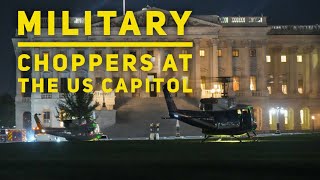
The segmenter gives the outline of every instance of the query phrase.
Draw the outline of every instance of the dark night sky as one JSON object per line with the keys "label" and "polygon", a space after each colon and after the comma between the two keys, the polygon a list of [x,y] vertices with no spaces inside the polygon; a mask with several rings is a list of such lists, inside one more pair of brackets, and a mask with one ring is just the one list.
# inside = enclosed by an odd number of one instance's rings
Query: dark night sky
{"label": "dark night sky", "polygon": [[[192,10],[194,14],[214,14],[222,16],[230,16],[234,15],[249,16],[259,16],[262,14],[269,17],[269,24],[320,24],[320,0],[169,0],[154,0],[157,7],[169,10],[177,10],[181,11],[186,10]],[[69,10],[73,16],[81,16],[84,10],[122,10],[122,0],[10,0],[2,3],[1,14],[1,27],[0,31],[1,47],[1,57],[0,74],[3,83],[0,87],[0,94],[7,93],[14,95],[15,91],[15,57],[12,46],[11,39],[14,35],[17,27],[17,10],[24,10],[30,12],[37,10],[47,11],[48,10],[54,10],[58,12],[64,10]],[[148,4],[151,4],[152,0],[127,0],[127,9],[132,10],[140,10]]]}

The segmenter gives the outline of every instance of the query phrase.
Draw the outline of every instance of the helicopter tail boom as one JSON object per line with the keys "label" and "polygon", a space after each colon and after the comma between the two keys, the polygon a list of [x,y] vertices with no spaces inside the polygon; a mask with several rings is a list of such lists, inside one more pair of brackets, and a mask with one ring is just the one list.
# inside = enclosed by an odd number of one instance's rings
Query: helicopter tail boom
{"label": "helicopter tail boom", "polygon": [[41,129],[42,131],[43,127],[39,118],[38,115],[42,115],[40,114],[35,114],[34,117],[35,120],[38,128],[40,131]]}
{"label": "helicopter tail boom", "polygon": [[165,98],[169,113],[169,116],[172,118],[174,118],[174,113],[178,111],[178,110],[172,97],[170,93],[167,88],[167,84],[166,84],[164,85],[163,86],[163,91]]}

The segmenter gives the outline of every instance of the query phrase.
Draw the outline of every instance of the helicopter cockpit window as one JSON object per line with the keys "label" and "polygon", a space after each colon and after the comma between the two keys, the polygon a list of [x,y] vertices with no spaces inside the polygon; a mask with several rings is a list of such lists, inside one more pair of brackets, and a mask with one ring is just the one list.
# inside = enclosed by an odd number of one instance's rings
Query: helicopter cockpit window
{"label": "helicopter cockpit window", "polygon": [[239,116],[238,111],[234,110],[230,111],[229,110],[226,114],[228,120],[231,121],[239,121]]}

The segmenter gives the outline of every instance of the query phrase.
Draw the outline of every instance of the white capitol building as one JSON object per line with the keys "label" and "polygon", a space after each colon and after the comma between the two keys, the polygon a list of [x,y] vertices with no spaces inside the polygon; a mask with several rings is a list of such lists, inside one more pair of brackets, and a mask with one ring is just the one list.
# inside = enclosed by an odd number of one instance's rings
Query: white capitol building
{"label": "white capitol building", "polygon": [[[254,105],[258,129],[263,131],[276,130],[276,124],[280,120],[280,129],[284,131],[294,130],[298,131],[320,129],[320,55],[320,25],[285,25],[270,26],[267,22],[267,17],[221,17],[214,15],[193,15],[187,22],[184,36],[177,36],[175,23],[167,11],[155,8],[149,8],[134,13],[141,31],[145,31],[145,11],[152,9],[160,10],[167,14],[168,18],[164,29],[169,35],[164,37],[156,36],[118,36],[117,33],[122,22],[123,16],[111,19],[111,36],[94,35],[103,32],[103,20],[93,16],[93,35],[88,37],[83,34],[76,37],[63,37],[58,35],[51,37],[44,35],[37,38],[30,34],[23,37],[17,36],[12,39],[17,58],[21,53],[34,54],[49,53],[49,57],[61,53],[71,56],[71,54],[82,54],[86,56],[93,53],[102,55],[110,53],[125,54],[135,54],[137,58],[146,53],[153,55],[154,69],[149,72],[106,72],[102,67],[94,72],[88,72],[87,67],[75,72],[69,70],[59,73],[52,70],[45,72],[21,72],[17,70],[17,78],[23,77],[44,78],[58,77],[60,94],[30,93],[21,94],[21,85],[17,82],[16,91],[16,127],[29,129],[35,125],[31,119],[35,113],[43,113],[42,120],[46,126],[55,127],[62,126],[57,120],[55,107],[63,92],[66,92],[66,78],[93,78],[95,90],[95,98],[102,105],[95,111],[99,123],[108,130],[119,123],[117,130],[121,132],[121,128],[140,128],[148,125],[149,121],[155,121],[162,114],[166,112],[163,95],[155,92],[154,84],[150,86],[151,93],[146,93],[144,88],[133,94],[103,94],[100,88],[102,79],[111,77],[116,84],[118,78],[123,78],[130,83],[130,78],[151,79],[157,77],[168,79],[174,77],[178,79],[189,79],[189,85],[195,92],[187,97],[181,92],[176,94],[177,103],[185,107],[194,106],[193,98],[221,97],[221,83],[206,83],[205,79],[212,77],[232,77],[233,81],[229,86],[229,95],[234,96],[238,102]],[[75,42],[80,41],[153,41],[183,41],[194,42],[193,48],[72,48],[65,49],[59,48],[38,48],[22,49],[17,47],[17,42],[46,41],[52,42],[69,41]],[[167,54],[173,54],[174,58],[184,53],[193,54],[193,59],[190,63],[189,72],[162,72],[161,69]],[[83,28],[83,18],[71,18],[71,27]],[[42,18],[42,32],[47,32],[47,18]],[[61,26],[61,18],[56,18],[56,28],[58,33]],[[142,121],[139,126],[134,124],[140,113]],[[177,60],[177,65],[181,70],[182,62]],[[164,124],[163,128],[170,128],[173,123],[168,126]],[[119,60],[120,68],[123,61]]]}

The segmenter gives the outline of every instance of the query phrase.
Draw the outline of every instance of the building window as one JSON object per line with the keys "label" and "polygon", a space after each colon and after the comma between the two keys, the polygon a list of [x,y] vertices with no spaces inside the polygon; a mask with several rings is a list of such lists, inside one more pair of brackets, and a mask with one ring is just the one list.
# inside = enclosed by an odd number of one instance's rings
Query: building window
{"label": "building window", "polygon": [[152,56],[154,56],[154,51],[152,50],[148,50],[147,53],[148,54]]}
{"label": "building window", "polygon": [[218,49],[217,51],[217,55],[218,57],[222,57],[222,49]]}
{"label": "building window", "polygon": [[48,78],[44,78],[44,82],[43,91],[44,89],[43,93],[48,93]]}
{"label": "building window", "polygon": [[200,57],[204,57],[205,55],[205,50],[200,50]]}
{"label": "building window", "polygon": [[77,53],[78,54],[85,56],[85,51],[83,50],[78,50]]}
{"label": "building window", "polygon": [[297,57],[297,61],[298,63],[302,63],[303,62],[303,58],[302,55],[298,55]]}
{"label": "building window", "polygon": [[304,119],[305,119],[304,115],[305,117],[304,110],[300,110],[300,121],[302,122],[300,122],[302,126],[304,123]]}
{"label": "building window", "polygon": [[154,62],[155,62],[154,50],[153,52],[153,50],[149,50],[148,52],[147,50],[147,54],[151,55],[152,56],[151,61]]}
{"label": "building window", "polygon": [[298,81],[298,92],[299,94],[303,94],[303,81],[304,80],[300,79]]}
{"label": "building window", "polygon": [[119,54],[119,50],[112,50],[112,54]]}
{"label": "building window", "polygon": [[61,78],[60,81],[60,93],[68,93],[68,86],[67,82],[68,82],[67,78]]}
{"label": "building window", "polygon": [[[135,56],[136,58],[137,54],[137,51],[133,50],[130,50],[129,53],[130,54]],[[128,59],[128,62],[132,62],[132,59]]]}
{"label": "building window", "polygon": [[232,53],[233,57],[239,57],[239,50],[235,49],[231,51],[233,52]]}
{"label": "building window", "polygon": [[128,53],[135,56],[137,55],[137,52],[134,50],[132,50]]}
{"label": "building window", "polygon": [[249,53],[250,57],[256,57],[256,49],[250,49]]}
{"label": "building window", "polygon": [[51,120],[50,116],[50,112],[47,111],[43,113],[43,120],[45,125],[46,125],[47,127],[50,122],[50,118]]}
{"label": "building window", "polygon": [[269,55],[267,56],[266,57],[266,62],[269,63],[271,62],[271,56]]}
{"label": "building window", "polygon": [[250,90],[252,91],[256,91],[256,77],[254,76],[250,76]]}
{"label": "building window", "polygon": [[95,54],[102,55],[102,50],[97,50],[96,49]]}
{"label": "building window", "polygon": [[235,91],[235,92],[240,90],[240,78],[238,77],[233,77],[233,91]]}
{"label": "building window", "polygon": [[287,81],[283,81],[282,86],[282,93],[286,95],[288,94],[287,83]]}
{"label": "building window", "polygon": [[273,109],[269,111],[269,125],[272,125],[273,123]]}
{"label": "building window", "polygon": [[288,125],[288,110],[284,110],[283,113],[285,121],[285,125]]}
{"label": "building window", "polygon": [[282,63],[286,63],[287,62],[287,58],[286,55],[282,55],[281,57],[281,61]]}

